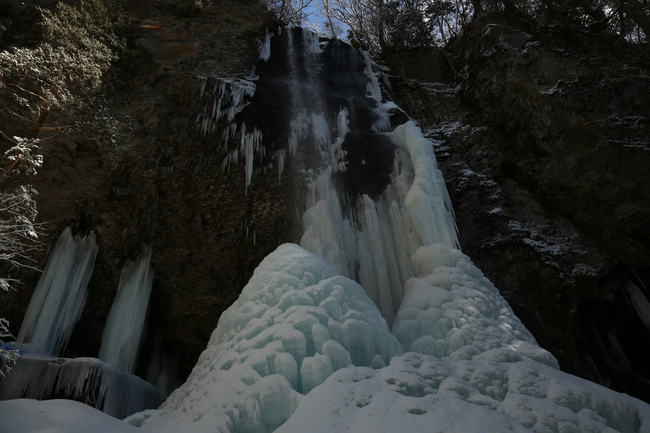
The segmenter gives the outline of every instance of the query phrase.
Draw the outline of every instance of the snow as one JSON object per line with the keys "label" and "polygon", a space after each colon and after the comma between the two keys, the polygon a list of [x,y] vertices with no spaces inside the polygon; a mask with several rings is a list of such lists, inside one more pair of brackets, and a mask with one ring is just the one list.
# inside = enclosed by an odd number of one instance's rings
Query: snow
{"label": "snow", "polygon": [[310,432],[344,432],[351,431],[365,433],[408,431],[458,433],[473,432],[633,432],[650,431],[650,407],[643,402],[565,373],[517,354],[508,349],[492,349],[469,360],[457,361],[411,352],[393,358],[389,366],[378,370],[365,367],[352,367],[339,370],[303,399],[293,416],[275,432],[282,433],[302,432],[307,424]]}
{"label": "snow", "polygon": [[120,274],[117,293],[106,322],[99,353],[99,358],[127,373],[134,373],[136,366],[145,323],[154,276],[154,271],[150,264],[152,252],[150,247],[145,247],[138,261],[127,261]]}
{"label": "snow", "polygon": [[39,401],[27,399],[16,400],[0,402],[0,432],[5,433],[26,433],[30,432],[53,433],[138,433],[140,430],[120,420],[96,410],[82,403],[69,400],[57,400]]}
{"label": "snow", "polygon": [[26,312],[17,340],[43,350],[50,355],[59,355],[65,348],[75,325],[81,314],[87,298],[87,285],[92,273],[98,249],[95,235],[92,231],[87,237],[73,236],[70,228],[66,228],[59,237],[42,275],[37,284]]}

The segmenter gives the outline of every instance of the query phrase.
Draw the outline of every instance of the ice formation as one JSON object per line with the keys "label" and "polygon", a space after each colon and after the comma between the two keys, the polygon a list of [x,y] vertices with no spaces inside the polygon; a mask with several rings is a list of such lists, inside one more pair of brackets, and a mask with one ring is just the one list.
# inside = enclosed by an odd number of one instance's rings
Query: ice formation
{"label": "ice formation", "polygon": [[307,430],[314,433],[354,432],[359,433],[391,433],[405,431],[439,433],[494,433],[517,432],[554,433],[619,432],[633,433],[650,431],[650,406],[638,400],[568,374],[520,355],[508,349],[492,349],[469,360],[454,361],[414,352],[394,357],[389,366],[379,370],[363,367],[353,367],[339,370],[303,399],[292,417],[275,432],[280,433],[298,433]]}
{"label": "ice formation", "polygon": [[[213,134],[217,128],[217,123],[223,116],[231,123],[234,117],[248,105],[244,99],[253,95],[256,88],[255,83],[250,80],[232,78],[210,77],[206,77],[200,76],[201,84],[200,97],[206,101],[202,112],[197,115],[196,121],[204,135]],[[214,83],[212,92],[204,93],[209,80]]]}
{"label": "ice formation", "polygon": [[410,258],[420,246],[441,242],[458,248],[457,234],[450,201],[442,175],[438,169],[431,142],[424,138],[419,128],[411,121],[397,128],[389,135],[398,148],[391,183],[376,202],[365,194],[356,204],[351,213],[344,213],[342,200],[332,181],[332,165],[313,177],[306,196],[306,211],[303,216],[304,235],[301,240],[301,247],[323,257],[345,276],[357,279],[380,310],[384,317],[391,325],[402,298],[402,289],[407,280],[415,275]]}
{"label": "ice formation", "polygon": [[[39,399],[64,398],[81,401],[117,418],[121,418],[142,410],[159,407],[164,398],[152,385],[136,376],[124,373],[96,358],[58,358],[35,352],[22,354],[10,374],[0,382],[0,400],[23,398]],[[4,431],[3,426],[4,418],[0,418],[0,431]],[[1,402],[0,407],[4,407],[7,402]]]}
{"label": "ice formation", "polygon": [[87,237],[73,236],[70,228],[66,228],[59,237],[42,275],[37,284],[26,312],[18,337],[19,342],[26,343],[51,355],[59,355],[65,348],[75,325],[81,314],[87,298],[87,285],[92,273],[98,248],[93,231]]}
{"label": "ice formation", "polygon": [[271,432],[287,420],[298,405],[302,395],[317,387],[333,372],[351,365],[387,364],[394,355],[402,353],[401,345],[390,333],[379,312],[358,284],[340,275],[321,258],[311,254],[296,245],[285,244],[264,259],[236,302],[222,315],[209,343],[187,381],[170,396],[159,411],[148,411],[130,418],[131,423],[156,432],[172,431]]}
{"label": "ice formation", "polygon": [[[282,433],[325,432],[393,433],[398,432],[599,432],[650,433],[650,405],[560,371],[554,357],[539,346],[495,288],[460,250],[451,205],[431,144],[411,121],[387,133],[397,149],[390,183],[377,199],[364,194],[352,201],[334,187],[333,177],[347,168],[342,145],[355,115],[343,107],[328,114],[315,76],[299,77],[299,71],[318,70],[317,58],[322,48],[316,35],[302,31],[300,43],[293,45],[294,32],[289,28],[287,39],[291,105],[287,148],[291,157],[308,144],[320,154],[321,166],[305,168],[310,180],[306,196],[301,247],[285,243],[262,261],[237,301],[225,312],[188,380],[157,410],[144,411],[126,418],[129,424],[98,426],[99,414],[59,402],[0,402],[0,424],[33,416],[20,432],[37,432],[40,420],[56,419],[56,409],[70,410],[78,422],[72,426],[67,419],[54,422],[71,433],[86,432],[82,425],[92,425],[97,433],[128,431],[219,433],[278,431]],[[252,181],[254,156],[264,154],[261,132],[233,122],[249,89],[226,96],[225,90],[199,117],[204,132],[213,132],[223,110],[222,101],[231,98],[224,145],[239,136],[241,141],[223,160],[224,169],[246,157],[246,186]],[[375,66],[365,54],[366,98],[373,101],[371,129],[377,134],[390,128],[388,113],[396,106],[384,101]],[[260,47],[260,58],[266,63],[271,57],[269,34]],[[273,154],[282,175],[286,153],[276,149]],[[640,288],[628,287],[630,298],[634,301]],[[650,310],[646,304],[639,304],[640,314]],[[393,334],[389,333],[386,321],[393,324]]]}
{"label": "ice formation", "polygon": [[474,356],[492,349],[505,348],[555,368],[559,368],[557,361],[549,352],[539,347],[533,337],[516,316],[494,286],[471,261],[465,254],[444,244],[439,243],[419,248],[411,259],[418,278],[411,278],[406,284],[404,297],[397,315],[392,332],[398,339],[406,352],[411,351],[452,360],[471,360]]}
{"label": "ice formation", "polygon": [[108,316],[103,335],[98,358],[128,373],[134,373],[144,329],[147,312],[154,276],[154,271],[150,264],[152,252],[150,247],[145,247],[141,255],[137,261],[127,261],[121,271],[116,296]]}

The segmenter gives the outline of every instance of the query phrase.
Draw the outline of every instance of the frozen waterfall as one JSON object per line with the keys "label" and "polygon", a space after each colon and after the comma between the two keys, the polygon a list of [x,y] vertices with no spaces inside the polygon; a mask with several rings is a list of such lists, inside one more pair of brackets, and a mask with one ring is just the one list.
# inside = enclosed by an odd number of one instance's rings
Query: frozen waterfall
{"label": "frozen waterfall", "polygon": [[150,247],[146,247],[137,261],[128,260],[121,271],[116,296],[108,316],[103,335],[98,358],[128,373],[134,373],[141,343],[154,276],[154,271],[150,264],[152,252]]}
{"label": "frozen waterfall", "polygon": [[72,332],[74,326],[81,314],[87,298],[87,285],[92,273],[98,249],[94,232],[85,237],[78,235],[73,236],[70,228],[66,228],[59,237],[41,277],[38,282],[27,309],[18,337],[18,341],[39,349],[49,354],[57,356],[63,352]]}
{"label": "frozen waterfall", "polygon": [[396,156],[390,184],[379,198],[374,201],[368,194],[360,197],[347,215],[342,211],[343,203],[331,178],[332,165],[313,176],[309,185],[306,202],[307,210],[303,216],[304,235],[301,240],[302,247],[325,258],[344,275],[358,280],[378,307],[388,323],[392,323],[403,296],[403,286],[409,278],[415,276],[410,258],[420,246],[441,243],[459,248],[451,203],[442,176],[437,166],[431,142],[424,138],[419,128],[411,121],[395,129],[389,136],[396,145]]}
{"label": "frozen waterfall", "polygon": [[[238,101],[221,106],[228,92],[215,88],[201,125],[206,135],[217,129],[217,121],[224,106],[234,107],[224,129],[224,170],[244,159],[246,189],[254,187],[253,175],[270,165],[255,166],[265,156],[277,155],[280,177],[286,166],[299,160],[307,181],[301,246],[286,243],[264,258],[234,304],[225,311],[187,381],[169,396],[159,409],[136,413],[119,425],[72,402],[0,402],[0,426],[9,433],[38,432],[45,427],[81,433],[90,425],[95,432],[296,433],[393,433],[402,431],[458,433],[595,432],[650,433],[650,405],[560,371],[556,359],[539,345],[495,287],[459,248],[451,203],[431,145],[413,121],[390,127],[397,107],[384,99],[377,68],[368,55],[359,53],[338,41],[324,41],[312,33],[298,29],[279,29],[260,42],[259,80],[245,92],[232,91]],[[270,110],[255,112],[255,98],[270,98],[287,93],[291,103]],[[147,258],[121,276],[137,274],[142,281],[153,278]],[[111,335],[125,335],[131,324],[106,331]],[[239,116],[248,113],[260,124],[247,126]],[[115,300],[115,311],[131,304],[126,300]],[[278,124],[285,126],[274,142],[272,132]],[[119,345],[111,343],[110,353],[119,352]]]}

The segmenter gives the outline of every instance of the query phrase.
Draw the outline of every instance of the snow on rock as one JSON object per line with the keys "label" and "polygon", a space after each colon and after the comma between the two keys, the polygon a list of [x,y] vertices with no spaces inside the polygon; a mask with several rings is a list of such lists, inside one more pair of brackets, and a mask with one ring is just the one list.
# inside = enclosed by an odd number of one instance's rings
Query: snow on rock
{"label": "snow on rock", "polygon": [[403,353],[399,342],[390,334],[386,323],[375,306],[358,284],[340,275],[324,260],[293,244],[284,244],[263,260],[236,302],[223,313],[206,349],[185,384],[175,391],[158,411],[148,411],[129,417],[129,422],[146,430],[158,432],[194,431],[199,432],[272,432],[292,415],[304,393],[316,388],[334,371],[351,365],[364,366],[388,364],[393,355]]}
{"label": "snow on rock", "polygon": [[405,294],[394,324],[393,333],[400,341],[405,351],[414,351],[442,358],[447,357],[453,360],[470,359],[477,354],[496,348],[505,347],[543,363],[559,369],[557,361],[549,352],[539,347],[534,338],[515,315],[496,288],[462,252],[447,245],[439,243],[426,247],[420,247],[411,258],[416,273],[421,278],[410,278],[405,287]]}

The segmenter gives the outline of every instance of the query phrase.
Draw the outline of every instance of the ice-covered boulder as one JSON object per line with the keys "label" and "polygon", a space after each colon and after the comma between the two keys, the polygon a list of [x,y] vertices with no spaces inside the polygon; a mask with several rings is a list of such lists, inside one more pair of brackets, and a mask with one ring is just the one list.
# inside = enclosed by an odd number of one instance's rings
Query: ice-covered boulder
{"label": "ice-covered boulder", "polygon": [[[64,398],[78,401],[98,409],[111,416],[122,418],[145,409],[158,408],[165,398],[155,387],[139,377],[124,372],[96,358],[59,358],[37,352],[26,352],[18,358],[17,363],[0,383],[0,400],[6,400],[22,398],[44,400],[56,398]],[[30,350],[23,345],[14,345],[19,349]]]}
{"label": "ice-covered boulder", "polygon": [[209,343],[187,381],[168,398],[159,411],[150,411],[134,415],[128,421],[147,430],[159,432],[175,431],[220,432],[272,432],[293,414],[302,396],[317,387],[335,371],[351,365],[384,367],[394,355],[402,353],[401,345],[389,331],[386,322],[358,283],[342,276],[324,260],[293,244],[284,244],[264,259],[236,302],[222,315]]}
{"label": "ice-covered boulder", "polygon": [[439,243],[424,247],[420,247],[411,258],[416,274],[420,278],[412,278],[406,283],[404,296],[393,327],[393,333],[401,343],[405,351],[413,351],[442,358],[447,357],[453,360],[470,359],[474,356],[495,348],[506,348],[547,365],[559,368],[557,361],[552,354],[538,346],[534,338],[517,317],[495,287],[471,261],[469,257],[457,249]]}

